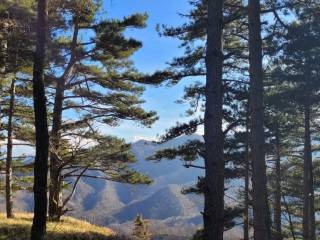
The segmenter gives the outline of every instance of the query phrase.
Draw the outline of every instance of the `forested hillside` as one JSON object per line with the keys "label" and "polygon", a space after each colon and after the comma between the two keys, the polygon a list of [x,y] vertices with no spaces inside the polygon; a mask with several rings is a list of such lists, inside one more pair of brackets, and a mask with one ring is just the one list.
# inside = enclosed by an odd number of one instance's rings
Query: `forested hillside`
{"label": "forested hillside", "polygon": [[[153,179],[153,184],[136,186],[108,181],[84,178],[80,181],[74,195],[67,206],[71,211],[67,214],[75,217],[87,220],[92,223],[111,227],[129,233],[132,228],[132,222],[138,214],[142,214],[145,218],[150,220],[152,224],[150,232],[154,235],[164,234],[168,232],[177,236],[191,237],[195,231],[201,227],[202,219],[200,212],[203,206],[203,200],[201,196],[187,195],[181,194],[182,189],[190,186],[196,181],[198,176],[203,174],[202,170],[195,171],[191,173],[188,169],[184,168],[178,159],[168,162],[162,162],[156,163],[145,160],[157,151],[169,147],[179,146],[189,139],[201,139],[201,136],[196,135],[188,137],[174,140],[164,144],[158,144],[151,142],[141,140],[132,144],[132,151],[136,157],[137,161],[132,167],[149,176]],[[32,193],[29,191],[19,191],[15,196],[14,208],[19,212],[32,211],[33,207]],[[3,212],[5,209],[5,202],[2,197],[0,206]],[[161,228],[156,228],[161,224]]]}
{"label": "forested hillside", "polygon": [[319,162],[320,22],[320,0],[189,0],[185,1],[107,0],[1,0],[0,5],[0,208],[0,239],[30,239],[34,240],[57,239],[127,239],[140,240],[175,239],[210,240],[236,239],[275,240],[289,239],[317,240],[319,233]]}

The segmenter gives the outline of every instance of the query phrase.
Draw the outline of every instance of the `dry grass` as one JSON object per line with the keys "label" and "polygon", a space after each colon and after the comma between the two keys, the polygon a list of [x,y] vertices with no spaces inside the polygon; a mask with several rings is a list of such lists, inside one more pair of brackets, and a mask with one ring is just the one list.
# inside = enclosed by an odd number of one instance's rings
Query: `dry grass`
{"label": "dry grass", "polygon": [[[48,222],[47,227],[47,239],[50,240],[107,240],[116,239],[113,232],[109,229],[104,227],[97,226],[89,223],[85,221],[79,220],[69,217],[63,217],[60,223],[52,222]],[[16,213],[14,219],[7,219],[5,214],[0,214],[0,240],[25,240],[30,239],[30,232],[32,221],[32,214],[24,213]]]}

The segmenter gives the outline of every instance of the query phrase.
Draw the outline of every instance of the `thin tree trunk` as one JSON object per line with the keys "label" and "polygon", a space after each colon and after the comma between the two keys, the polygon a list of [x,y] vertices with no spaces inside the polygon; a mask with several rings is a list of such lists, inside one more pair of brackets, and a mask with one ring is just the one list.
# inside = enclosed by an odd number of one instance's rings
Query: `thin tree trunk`
{"label": "thin tree trunk", "polygon": [[244,206],[244,227],[243,232],[244,234],[243,239],[245,240],[249,240],[249,226],[250,228],[249,221],[249,186],[250,166],[249,147],[249,105],[247,109],[246,124],[246,134],[245,139],[246,137],[245,144],[245,187]]}
{"label": "thin tree trunk", "polygon": [[55,101],[54,105],[53,116],[53,122],[51,135],[52,151],[55,152],[50,154],[50,175],[49,208],[49,216],[50,220],[54,221],[58,221],[60,219],[60,215],[62,203],[61,182],[61,167],[61,163],[59,159],[60,138],[61,134],[60,133],[62,121],[62,112],[64,93],[64,88],[65,84],[63,78],[62,81],[58,82],[56,89]]}
{"label": "thin tree trunk", "polygon": [[304,239],[315,240],[315,223],[314,200],[313,178],[312,155],[311,143],[310,122],[310,103],[307,99],[304,108],[304,126],[305,130],[304,143],[304,196],[303,219],[303,235]]}
{"label": "thin tree trunk", "polygon": [[36,142],[36,153],[34,167],[34,215],[31,233],[31,240],[45,240],[47,207],[47,185],[48,163],[49,139],[47,120],[46,98],[45,94],[44,77],[45,49],[48,23],[48,9],[47,0],[38,0],[37,34],[36,43],[36,50],[34,59],[33,80],[33,94],[34,104],[35,120]]}
{"label": "thin tree trunk", "polygon": [[282,199],[283,197],[283,201],[287,214],[288,212],[288,218],[290,229],[290,230],[293,240],[296,240],[295,234],[294,227],[292,220],[291,214],[287,201],[286,203],[286,199],[283,195]]}
{"label": "thin tree trunk", "polygon": [[264,146],[265,142],[264,135],[264,121],[263,90],[263,77],[262,54],[261,22],[260,17],[261,8],[259,0],[249,0],[249,6],[248,10],[249,18],[249,61],[250,65],[249,69],[250,73],[250,102],[251,124],[250,139],[253,170],[252,182],[253,186],[253,214],[254,236],[256,240],[270,240],[271,236],[267,198],[267,183],[266,172],[265,153]]}
{"label": "thin tree trunk", "polygon": [[309,167],[310,167],[309,170],[310,177],[309,182],[310,188],[309,186],[310,191],[310,195],[309,193],[310,199],[310,239],[312,240],[316,240],[316,231],[315,214],[314,197],[314,188],[313,171],[312,153],[312,151],[310,155],[311,155]]}
{"label": "thin tree trunk", "polygon": [[279,126],[277,122],[276,125],[276,132],[275,136],[276,142],[276,180],[275,199],[274,214],[275,234],[275,240],[282,240],[281,218],[281,154],[280,137]]}
{"label": "thin tree trunk", "polygon": [[59,221],[63,210],[62,192],[61,165],[61,159],[58,159],[59,155],[60,142],[61,134],[62,118],[63,108],[64,95],[66,80],[73,71],[76,60],[76,51],[79,28],[77,23],[75,23],[72,42],[71,47],[71,53],[70,60],[63,75],[59,78],[57,83],[54,103],[53,116],[51,137],[52,149],[51,148],[52,153],[50,156],[50,180],[49,203],[49,216],[50,220],[55,221]]}
{"label": "thin tree trunk", "polygon": [[7,218],[12,218],[14,217],[13,210],[13,203],[12,182],[12,162],[13,140],[13,117],[14,113],[15,95],[15,79],[13,79],[11,83],[10,92],[9,114],[8,116],[7,135],[7,147],[6,168],[6,210]]}
{"label": "thin tree trunk", "polygon": [[205,128],[205,176],[206,184],[204,194],[205,198],[204,215],[203,213],[204,225],[204,240],[222,240],[224,229],[224,170],[225,166],[223,152],[224,139],[222,129],[222,112],[223,98],[222,81],[223,59],[223,10],[224,0],[208,0],[208,15],[207,38],[206,67],[207,71],[206,92]]}
{"label": "thin tree trunk", "polygon": [[[0,34],[0,76],[1,80],[2,78],[5,79],[6,77],[7,69],[7,65],[8,39],[8,23],[5,21],[4,20],[0,26],[1,29]],[[0,131],[2,131],[4,130],[2,120],[4,119],[0,119]],[[0,112],[2,112],[2,107],[0,104]],[[1,94],[0,96],[0,100],[3,100]],[[1,149],[0,150],[0,154],[2,154]],[[2,137],[1,140],[3,140]],[[0,85],[1,87],[1,83]]]}
{"label": "thin tree trunk", "polygon": [[309,214],[310,210],[309,197],[310,190],[309,189],[309,162],[307,158],[308,158],[308,147],[311,151],[311,146],[309,143],[308,139],[310,139],[309,132],[309,113],[307,110],[307,106],[305,106],[304,113],[304,125],[305,130],[304,145],[304,162],[303,169],[304,175],[303,173],[304,191],[304,195],[303,216],[303,238],[305,239],[309,239],[310,235],[310,227]]}

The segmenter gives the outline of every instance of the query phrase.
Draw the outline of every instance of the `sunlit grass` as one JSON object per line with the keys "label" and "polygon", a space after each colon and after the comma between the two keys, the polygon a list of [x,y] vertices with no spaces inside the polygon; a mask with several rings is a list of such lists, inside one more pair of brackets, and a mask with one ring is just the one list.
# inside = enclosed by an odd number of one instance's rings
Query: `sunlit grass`
{"label": "sunlit grass", "polygon": [[[114,234],[111,230],[107,228],[94,225],[89,223],[85,221],[79,220],[69,217],[63,217],[60,223],[52,222],[48,222],[47,227],[47,239],[54,240],[108,240],[113,239]],[[32,221],[32,214],[24,213],[16,213],[14,219],[7,219],[5,214],[0,214],[0,240],[25,240],[30,239],[30,232]]]}

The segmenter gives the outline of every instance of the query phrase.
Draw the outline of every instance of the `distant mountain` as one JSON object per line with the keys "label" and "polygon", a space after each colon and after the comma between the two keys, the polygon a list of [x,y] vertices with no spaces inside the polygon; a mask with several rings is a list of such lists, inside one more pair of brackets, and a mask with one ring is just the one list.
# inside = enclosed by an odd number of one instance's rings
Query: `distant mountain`
{"label": "distant mountain", "polygon": [[[75,210],[70,212],[71,216],[85,219],[96,224],[106,225],[118,228],[129,233],[132,226],[132,222],[137,214],[143,214],[143,216],[151,221],[151,228],[155,235],[162,235],[162,239],[174,239],[165,236],[176,236],[177,239],[189,236],[202,225],[202,218],[200,212],[203,206],[202,196],[186,195],[181,194],[182,188],[190,185],[196,182],[198,176],[203,175],[203,170],[199,169],[187,169],[182,166],[182,162],[178,159],[169,161],[165,160],[158,162],[146,161],[147,158],[159,150],[178,146],[191,139],[202,139],[201,135],[195,135],[191,136],[184,136],[162,144],[157,144],[153,142],[141,140],[132,144],[132,151],[138,160],[132,167],[151,177],[155,182],[149,186],[135,186],[86,178],[82,179],[76,190],[75,194],[68,207]],[[19,209],[28,211],[32,210],[32,195],[24,192],[18,192],[15,207]],[[2,201],[2,210],[4,210]]]}
{"label": "distant mountain", "polygon": [[164,160],[159,162],[149,161],[145,160],[157,151],[162,149],[175,147],[180,145],[191,139],[203,139],[200,135],[183,136],[174,140],[161,144],[143,140],[138,141],[132,144],[132,151],[136,157],[137,161],[132,167],[137,170],[150,176],[154,181],[150,186],[135,186],[110,182],[101,181],[93,179],[83,179],[79,185],[69,207],[77,210],[70,213],[73,216],[83,218],[97,224],[107,225],[114,228],[129,233],[131,232],[132,222],[138,213],[151,221],[151,229],[155,236],[162,235],[161,239],[175,239],[184,238],[191,235],[202,223],[202,217],[199,213],[203,207],[203,200],[201,196],[187,195],[181,194],[182,188],[191,185],[196,181],[198,176],[203,175],[203,171],[199,169],[187,169],[183,167],[182,163],[179,159],[173,160]]}
{"label": "distant mountain", "polygon": [[141,213],[144,217],[148,219],[163,220],[167,219],[171,217],[188,217],[195,216],[199,214],[198,207],[195,202],[191,201],[188,197],[181,194],[181,188],[177,185],[169,185],[152,194],[144,200],[138,201],[133,202],[128,205],[124,207],[118,212],[113,215],[120,223],[130,221],[136,217],[137,213]]}

